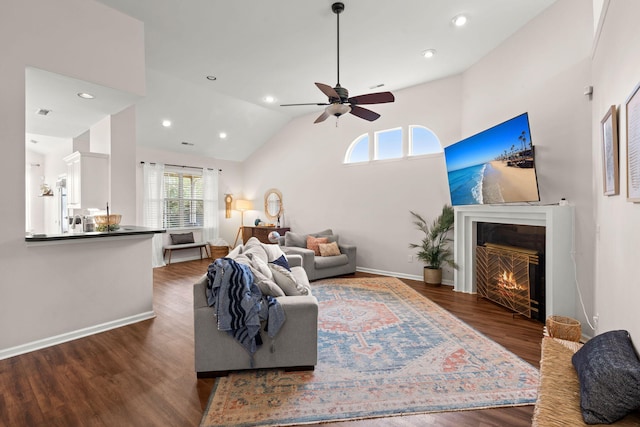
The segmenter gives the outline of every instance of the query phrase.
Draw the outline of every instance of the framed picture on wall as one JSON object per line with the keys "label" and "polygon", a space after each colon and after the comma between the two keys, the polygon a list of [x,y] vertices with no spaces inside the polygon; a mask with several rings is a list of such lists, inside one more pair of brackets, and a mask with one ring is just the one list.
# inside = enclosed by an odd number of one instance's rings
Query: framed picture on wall
{"label": "framed picture on wall", "polygon": [[601,121],[602,149],[603,157],[603,184],[604,195],[610,196],[619,194],[619,165],[618,142],[617,121],[616,106],[612,105],[609,109],[604,117]]}
{"label": "framed picture on wall", "polygon": [[626,109],[627,156],[627,200],[636,203],[640,203],[640,96],[638,95],[639,85],[634,88],[632,93],[627,100],[625,105]]}

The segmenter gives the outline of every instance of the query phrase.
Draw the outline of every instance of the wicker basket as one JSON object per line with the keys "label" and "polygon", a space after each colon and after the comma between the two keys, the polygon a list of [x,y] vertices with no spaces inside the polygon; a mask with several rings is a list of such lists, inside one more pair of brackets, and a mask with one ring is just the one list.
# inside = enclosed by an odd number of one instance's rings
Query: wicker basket
{"label": "wicker basket", "polygon": [[216,259],[224,257],[229,254],[229,247],[227,246],[210,246],[210,249],[211,259],[215,260]]}
{"label": "wicker basket", "polygon": [[551,337],[570,341],[579,342],[581,337],[581,325],[579,321],[569,317],[554,315],[547,317],[546,322],[547,331]]}

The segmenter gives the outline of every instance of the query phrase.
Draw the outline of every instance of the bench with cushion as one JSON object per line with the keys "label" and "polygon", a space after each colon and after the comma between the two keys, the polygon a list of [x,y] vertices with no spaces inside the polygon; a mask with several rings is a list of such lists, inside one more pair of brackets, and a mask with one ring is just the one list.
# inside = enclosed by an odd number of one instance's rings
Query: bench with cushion
{"label": "bench with cushion", "polygon": [[208,258],[210,256],[207,242],[195,242],[194,237],[192,232],[187,233],[178,233],[170,234],[170,236],[172,243],[171,245],[167,245],[163,247],[163,258],[167,253],[168,251],[169,255],[167,264],[171,263],[171,255],[173,250],[181,250],[186,249],[199,248],[200,252],[200,258],[203,259],[202,253],[203,247]]}
{"label": "bench with cushion", "polygon": [[[581,409],[581,395],[588,391],[585,384],[581,386],[578,374],[572,362],[575,353],[582,348],[582,344],[544,336],[542,343],[542,347],[540,367],[540,381],[537,400],[534,411],[532,427],[561,426],[587,426],[584,417],[584,409],[591,404],[604,405],[610,410],[616,410],[609,404],[605,404],[603,398],[596,398],[594,402],[582,402],[585,408]],[[619,426],[640,426],[640,413],[633,411],[628,415],[611,425]],[[606,394],[614,394],[623,392],[616,382],[602,374],[593,379],[603,381],[614,389]],[[613,358],[597,356],[598,362],[602,363]],[[608,350],[615,354],[621,354],[618,350],[608,345]],[[622,404],[624,399],[619,399]]]}

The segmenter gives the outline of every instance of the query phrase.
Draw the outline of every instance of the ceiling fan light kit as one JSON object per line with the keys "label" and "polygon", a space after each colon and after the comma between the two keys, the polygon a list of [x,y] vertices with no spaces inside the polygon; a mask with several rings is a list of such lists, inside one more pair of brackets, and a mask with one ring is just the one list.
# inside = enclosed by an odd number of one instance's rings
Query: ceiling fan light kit
{"label": "ceiling fan light kit", "polygon": [[322,83],[315,83],[319,90],[328,97],[328,102],[321,103],[283,104],[280,106],[294,106],[309,105],[326,106],[325,111],[316,119],[314,123],[319,123],[324,121],[330,116],[340,117],[345,114],[349,113],[366,120],[371,121],[378,119],[380,115],[368,109],[358,106],[362,104],[374,104],[394,102],[395,98],[391,92],[370,93],[353,97],[349,97],[349,91],[340,85],[340,65],[339,44],[340,38],[339,27],[339,16],[344,10],[344,3],[340,2],[332,3],[331,8],[337,19],[337,82],[335,88]]}

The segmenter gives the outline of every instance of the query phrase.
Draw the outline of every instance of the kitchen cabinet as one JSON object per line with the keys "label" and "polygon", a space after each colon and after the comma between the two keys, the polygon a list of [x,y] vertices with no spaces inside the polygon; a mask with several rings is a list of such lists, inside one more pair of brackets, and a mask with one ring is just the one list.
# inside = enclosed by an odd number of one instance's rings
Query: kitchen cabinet
{"label": "kitchen cabinet", "polygon": [[75,152],[63,159],[67,165],[67,206],[70,208],[80,208],[84,209],[93,208],[97,208],[104,209],[109,199],[109,156],[105,154],[85,152]]}

